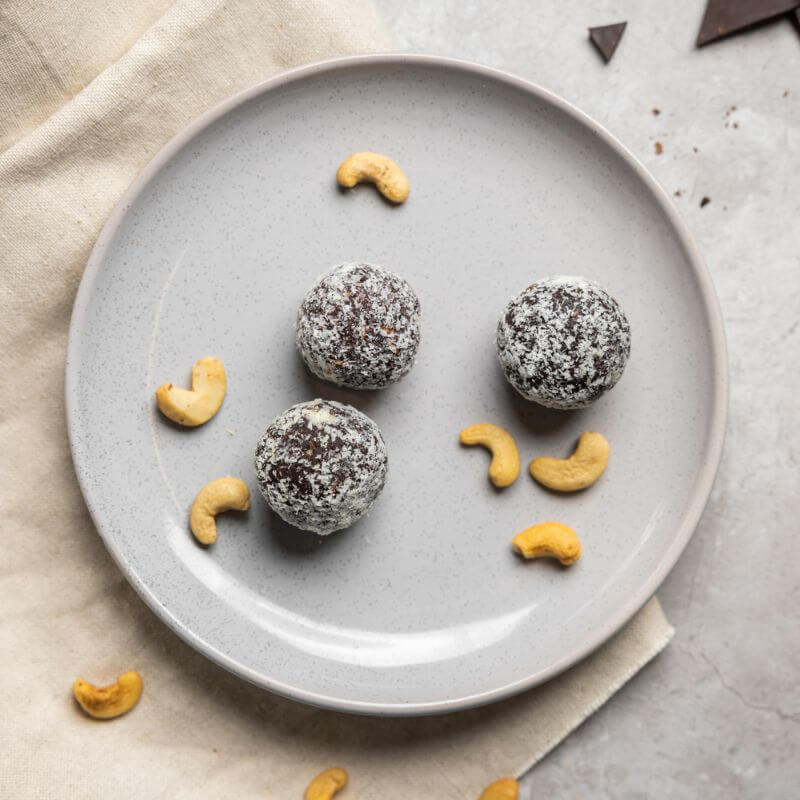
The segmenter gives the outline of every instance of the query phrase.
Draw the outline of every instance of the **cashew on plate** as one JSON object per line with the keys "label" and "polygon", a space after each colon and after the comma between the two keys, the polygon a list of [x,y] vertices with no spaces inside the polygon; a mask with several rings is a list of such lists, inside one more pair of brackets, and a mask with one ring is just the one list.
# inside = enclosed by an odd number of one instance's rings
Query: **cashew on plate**
{"label": "cashew on plate", "polygon": [[567,492],[577,491],[588,487],[595,483],[606,469],[610,455],[610,444],[604,435],[594,432],[585,432],[580,436],[577,447],[571,456],[566,459],[543,457],[537,458],[532,461],[529,468],[533,478],[546,487],[556,491]]}
{"label": "cashew on plate", "polygon": [[344,769],[338,768],[333,768],[324,771],[315,777],[308,786],[305,795],[305,800],[330,800],[338,792],[347,785],[348,779],[348,774]]}
{"label": "cashew on plate", "polygon": [[141,695],[143,684],[140,674],[135,671],[130,671],[121,675],[114,684],[103,687],[98,687],[82,679],[75,680],[72,688],[74,697],[87,714],[97,719],[110,719],[126,713],[136,705]]}
{"label": "cashew on plate", "polygon": [[206,546],[215,543],[217,538],[216,517],[219,513],[229,510],[247,511],[249,507],[249,488],[240,478],[226,476],[210,482],[199,491],[192,505],[190,513],[190,529],[198,541]]}
{"label": "cashew on plate", "polygon": [[410,189],[408,179],[399,165],[385,155],[367,151],[351,154],[339,167],[336,175],[339,185],[345,188],[352,188],[360,183],[365,182],[373,183],[381,194],[392,203],[401,204],[407,199]]}
{"label": "cashew on plate", "polygon": [[164,384],[156,390],[156,399],[159,410],[167,417],[178,424],[188,427],[195,427],[203,424],[212,418],[218,411],[226,394],[227,382],[225,370],[222,361],[213,357],[206,357],[197,361],[192,368],[192,390],[178,387],[171,383]]}
{"label": "cashew on plate", "polygon": [[520,460],[518,451],[513,438],[506,430],[499,426],[488,423],[472,425],[460,432],[460,442],[465,445],[483,445],[493,454],[489,469],[489,479],[497,488],[504,488],[514,483],[520,473]]}
{"label": "cashew on plate", "polygon": [[580,559],[582,550],[580,541],[577,535],[570,527],[558,522],[544,522],[530,527],[516,535],[512,541],[513,550],[527,559],[539,557],[550,557],[558,559],[562,565],[567,566],[572,565]]}

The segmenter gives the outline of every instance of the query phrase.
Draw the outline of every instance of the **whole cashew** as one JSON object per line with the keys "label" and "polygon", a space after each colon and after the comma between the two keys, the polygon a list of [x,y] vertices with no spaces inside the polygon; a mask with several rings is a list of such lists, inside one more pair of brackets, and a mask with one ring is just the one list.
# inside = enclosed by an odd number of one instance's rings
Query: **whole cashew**
{"label": "whole cashew", "polygon": [[589,487],[597,481],[607,467],[610,454],[610,446],[608,441],[602,434],[594,432],[585,432],[580,436],[577,447],[568,459],[559,459],[548,457],[535,458],[528,467],[533,478],[546,487],[560,492],[572,492]]}
{"label": "whole cashew", "polygon": [[518,800],[519,794],[519,786],[516,780],[512,778],[505,778],[497,781],[488,786],[480,796],[479,800]]}
{"label": "whole cashew", "polygon": [[505,429],[493,424],[485,423],[471,426],[461,431],[460,436],[460,442],[465,445],[483,445],[492,452],[492,459],[489,469],[489,478],[496,487],[501,488],[511,485],[519,475],[520,467],[520,461],[518,451],[513,438]]}
{"label": "whole cashew", "polygon": [[528,528],[516,535],[512,541],[513,550],[527,559],[539,557],[555,557],[565,566],[572,565],[581,558],[581,544],[576,533],[566,525],[556,522],[544,522]]}
{"label": "whole cashew", "polygon": [[202,425],[213,417],[220,407],[225,396],[227,383],[224,366],[218,358],[206,357],[197,361],[192,368],[192,389],[189,390],[175,386],[171,383],[164,384],[156,390],[156,401],[161,412],[171,420],[183,426],[192,427]]}
{"label": "whole cashew", "polygon": [[348,781],[348,776],[345,770],[338,768],[333,768],[325,771],[316,776],[311,782],[308,787],[305,794],[305,800],[329,800],[340,790],[345,787]]}
{"label": "whole cashew", "polygon": [[217,538],[217,534],[215,518],[217,514],[229,510],[246,511],[249,507],[249,488],[241,479],[227,476],[215,480],[207,484],[199,491],[192,505],[190,513],[190,529],[199,542],[205,545],[213,544]]}
{"label": "whole cashew", "polygon": [[121,675],[114,684],[104,687],[97,687],[82,679],[77,679],[74,683],[72,689],[75,698],[85,712],[94,718],[105,719],[113,718],[124,714],[132,709],[140,698],[143,686],[140,674],[135,671],[130,671]]}
{"label": "whole cashew", "polygon": [[339,185],[345,188],[352,188],[360,182],[372,182],[382,195],[392,203],[401,204],[407,199],[409,192],[409,182],[403,171],[396,163],[386,156],[372,152],[365,151],[352,154],[339,166],[336,177]]}

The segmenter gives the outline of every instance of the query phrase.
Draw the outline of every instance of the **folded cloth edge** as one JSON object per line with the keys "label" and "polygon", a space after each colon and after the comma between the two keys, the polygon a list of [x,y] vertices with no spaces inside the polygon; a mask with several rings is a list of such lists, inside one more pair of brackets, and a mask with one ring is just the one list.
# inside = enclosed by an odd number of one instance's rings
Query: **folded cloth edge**
{"label": "folded cloth edge", "polygon": [[551,743],[535,752],[517,771],[517,776],[522,776],[528,772],[612,697],[669,644],[675,633],[675,629],[667,620],[658,598],[654,595],[620,631],[596,651],[567,672],[555,677],[554,681],[563,680],[567,682],[578,679],[578,673],[590,671],[600,666],[599,661],[609,665],[621,656],[631,658],[631,649],[636,650],[635,656],[628,667],[619,671],[615,679],[605,686],[588,705],[563,719],[563,723],[553,734]]}

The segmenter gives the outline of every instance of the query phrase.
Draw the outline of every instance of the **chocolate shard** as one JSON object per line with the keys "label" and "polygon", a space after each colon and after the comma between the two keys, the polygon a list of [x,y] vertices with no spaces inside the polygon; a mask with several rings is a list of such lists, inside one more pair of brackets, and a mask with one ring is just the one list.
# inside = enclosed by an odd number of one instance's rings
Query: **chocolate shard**
{"label": "chocolate shard", "polygon": [[800,7],[800,0],[708,0],[705,13],[698,35],[696,45],[700,47],[727,36],[793,10]]}
{"label": "chocolate shard", "polygon": [[607,64],[610,60],[618,46],[627,25],[627,21],[608,25],[589,28],[589,38]]}

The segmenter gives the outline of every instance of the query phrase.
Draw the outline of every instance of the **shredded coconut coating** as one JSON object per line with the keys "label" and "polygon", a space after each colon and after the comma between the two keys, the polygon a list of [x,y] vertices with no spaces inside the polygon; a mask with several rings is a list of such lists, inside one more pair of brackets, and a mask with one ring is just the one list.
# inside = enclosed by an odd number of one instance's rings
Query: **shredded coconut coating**
{"label": "shredded coconut coating", "polygon": [[349,526],[368,511],[383,488],[387,470],[386,446],[378,426],[368,417],[353,407],[336,402],[317,399],[293,406],[273,420],[257,444],[255,455],[256,476],[263,496],[274,511],[284,520],[295,527],[325,535]]}
{"label": "shredded coconut coating", "polygon": [[379,267],[364,263],[350,263],[335,267],[320,278],[308,292],[299,309],[296,327],[296,343],[303,359],[310,370],[320,378],[352,389],[380,389],[400,379],[412,368],[420,339],[420,302],[413,289],[404,279]]}
{"label": "shredded coconut coating", "polygon": [[575,409],[588,406],[616,384],[623,372],[630,353],[631,338],[628,320],[616,300],[598,284],[579,277],[557,276],[534,283],[509,302],[498,324],[497,333],[498,356],[506,377],[522,396],[547,407],[561,409]]}

